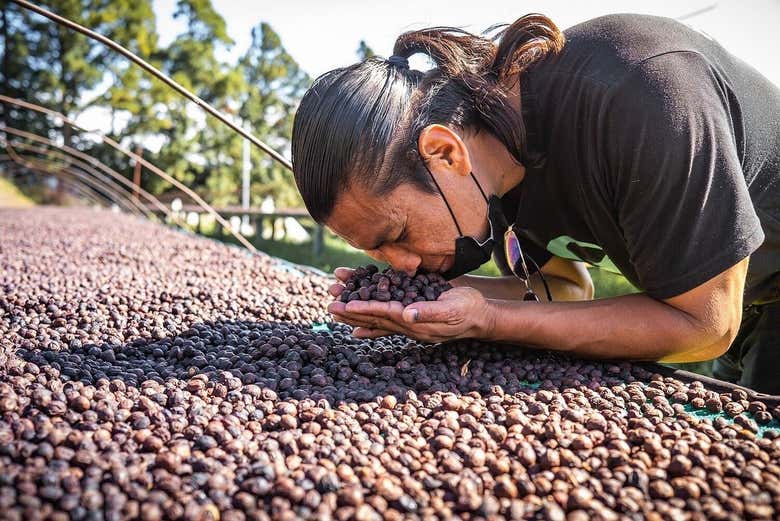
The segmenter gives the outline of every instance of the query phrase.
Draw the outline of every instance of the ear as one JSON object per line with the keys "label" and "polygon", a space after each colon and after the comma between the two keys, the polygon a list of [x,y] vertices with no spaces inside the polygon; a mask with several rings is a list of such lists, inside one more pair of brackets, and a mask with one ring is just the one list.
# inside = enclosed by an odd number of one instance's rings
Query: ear
{"label": "ear", "polygon": [[467,147],[458,134],[446,126],[438,124],[432,124],[422,130],[418,139],[418,147],[422,157],[429,165],[432,170],[435,164],[437,169],[445,169],[452,173],[467,176],[472,170]]}

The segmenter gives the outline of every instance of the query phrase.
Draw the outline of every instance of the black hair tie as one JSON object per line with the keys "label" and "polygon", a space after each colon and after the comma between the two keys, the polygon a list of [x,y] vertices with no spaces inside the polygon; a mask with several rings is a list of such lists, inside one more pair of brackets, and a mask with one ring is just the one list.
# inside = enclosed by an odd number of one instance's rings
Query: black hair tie
{"label": "black hair tie", "polygon": [[409,63],[407,58],[399,55],[392,55],[386,60],[390,64],[399,67],[403,69],[409,69]]}

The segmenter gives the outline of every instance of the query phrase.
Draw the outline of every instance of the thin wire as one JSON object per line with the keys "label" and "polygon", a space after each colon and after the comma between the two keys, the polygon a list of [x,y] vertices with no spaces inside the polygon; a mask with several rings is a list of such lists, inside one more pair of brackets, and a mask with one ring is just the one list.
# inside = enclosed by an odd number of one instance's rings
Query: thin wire
{"label": "thin wire", "polygon": [[[90,174],[103,183],[108,186],[117,186],[115,182],[105,176],[96,170],[90,167],[83,162],[54,150],[39,146],[32,145],[25,143],[15,142],[11,144],[15,151],[16,148],[30,152],[41,154],[50,158],[53,157],[60,159],[66,162],[67,166],[62,168],[74,167],[83,171],[87,174]],[[153,218],[154,214],[150,210],[141,200],[135,201],[135,198],[127,197],[127,200],[131,201],[133,205],[144,213],[147,218]],[[53,164],[52,159],[47,159],[46,162]],[[127,191],[132,195],[132,191]]]}
{"label": "thin wire", "polygon": [[143,213],[131,205],[129,198],[125,198],[108,185],[103,183],[97,179],[91,178],[85,174],[74,171],[66,167],[54,167],[46,165],[46,161],[43,161],[18,154],[10,143],[6,141],[5,145],[8,152],[13,161],[25,167],[47,173],[58,177],[65,173],[75,176],[83,181],[87,185],[91,186],[96,192],[111,196],[114,203],[122,207],[131,214],[143,217]]}
{"label": "thin wire", "polygon": [[26,0],[10,0],[20,6],[47,18],[61,25],[68,27],[97,41],[124,56],[200,107],[214,117],[267,153],[275,160],[292,171],[292,163],[271,147],[231,121],[219,111],[147,62],[129,50],[114,41],[79,24],[61,16],[46,10]]}
{"label": "thin wire", "polygon": [[[6,161],[13,164],[3,167],[9,172],[9,176],[12,180],[17,177],[33,175],[39,178],[43,177],[42,173],[35,169],[26,167],[14,162],[8,154],[0,154],[0,162]],[[114,204],[111,200],[101,194],[99,195],[106,200],[101,202],[95,195],[88,193],[78,184],[74,183],[69,180],[61,179],[61,181],[66,188],[73,189],[79,191],[76,195],[84,198],[90,203],[104,207]],[[89,186],[85,184],[83,186]]]}
{"label": "thin wire", "polygon": [[[0,100],[61,118],[66,122],[78,128],[96,135],[106,144],[137,161],[150,170],[184,192],[208,213],[226,230],[244,246],[252,252],[257,252],[256,248],[241,234],[234,231],[232,226],[215,210],[191,189],[142,157],[121,146],[115,141],[97,132],[85,129],[60,113],[18,99],[0,95]],[[87,161],[93,162],[93,158],[63,145],[59,148],[71,150],[79,157],[84,156]],[[5,128],[12,129],[0,123],[0,132]],[[19,136],[22,131],[16,129],[15,133]]]}

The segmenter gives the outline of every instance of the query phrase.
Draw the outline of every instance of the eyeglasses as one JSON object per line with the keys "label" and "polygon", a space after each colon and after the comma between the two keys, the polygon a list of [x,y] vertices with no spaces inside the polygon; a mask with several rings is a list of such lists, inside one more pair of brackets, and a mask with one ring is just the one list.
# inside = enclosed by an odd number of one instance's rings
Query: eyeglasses
{"label": "eyeglasses", "polygon": [[[504,234],[504,251],[506,260],[513,274],[523,281],[526,287],[526,292],[522,301],[541,301],[529,284],[530,276],[519,240],[514,230],[513,225],[508,228]],[[545,280],[545,289],[548,288]],[[548,289],[548,298],[550,298],[549,291]]]}

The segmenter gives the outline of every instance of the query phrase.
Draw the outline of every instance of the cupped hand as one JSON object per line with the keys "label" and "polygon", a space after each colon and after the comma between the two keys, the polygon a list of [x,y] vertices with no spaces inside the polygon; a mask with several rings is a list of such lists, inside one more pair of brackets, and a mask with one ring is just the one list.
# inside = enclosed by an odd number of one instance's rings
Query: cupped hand
{"label": "cupped hand", "polygon": [[339,321],[356,327],[353,333],[356,337],[372,338],[394,334],[401,334],[420,341],[431,342],[441,342],[463,338],[484,338],[492,328],[492,315],[490,307],[480,292],[471,287],[458,287],[445,292],[435,301],[413,303],[405,307],[401,303],[394,301],[387,302],[354,300],[345,304],[339,301],[333,302],[328,306],[328,311]]}

